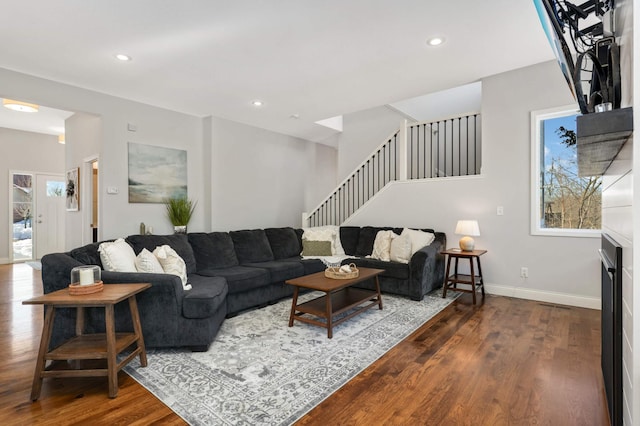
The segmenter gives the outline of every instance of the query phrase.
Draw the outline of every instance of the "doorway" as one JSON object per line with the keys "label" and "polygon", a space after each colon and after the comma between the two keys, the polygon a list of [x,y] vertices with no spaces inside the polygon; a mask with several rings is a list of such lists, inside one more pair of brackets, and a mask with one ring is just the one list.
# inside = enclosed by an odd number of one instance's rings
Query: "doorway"
{"label": "doorway", "polygon": [[64,251],[65,209],[65,181],[63,175],[51,175],[37,174],[36,179],[35,229],[35,255],[36,259],[41,259],[45,254]]}
{"label": "doorway", "polygon": [[33,172],[23,172],[11,171],[11,195],[9,216],[11,223],[12,234],[10,252],[10,261],[19,262],[39,259],[46,254],[64,250],[65,221],[65,214],[64,196],[65,184],[63,175],[51,174],[40,174]]}

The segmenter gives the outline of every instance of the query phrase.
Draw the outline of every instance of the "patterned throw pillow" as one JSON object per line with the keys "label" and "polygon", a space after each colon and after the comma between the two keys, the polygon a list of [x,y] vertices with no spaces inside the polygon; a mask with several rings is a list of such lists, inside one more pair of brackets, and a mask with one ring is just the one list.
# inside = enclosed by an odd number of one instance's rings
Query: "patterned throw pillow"
{"label": "patterned throw pillow", "polygon": [[344,255],[345,253],[340,240],[339,226],[329,225],[324,226],[308,228],[303,228],[303,234],[302,238],[305,239],[315,241],[331,241],[331,255]]}
{"label": "patterned throw pillow", "polygon": [[331,241],[325,241],[309,240],[303,239],[302,242],[303,247],[302,256],[332,256],[331,244],[332,245]]}
{"label": "patterned throw pillow", "polygon": [[135,263],[138,272],[149,273],[165,273],[161,265],[155,255],[145,248],[137,255]]}
{"label": "patterned throw pillow", "polygon": [[161,265],[165,273],[180,276],[184,290],[191,290],[191,285],[187,283],[186,265],[183,259],[168,245],[164,245],[156,248],[153,252]]}
{"label": "patterned throw pillow", "polygon": [[401,235],[396,238],[391,242],[390,249],[390,260],[396,262],[408,264],[411,258],[412,254],[412,247],[411,240],[408,235]]}
{"label": "patterned throw pillow", "polygon": [[372,258],[384,261],[390,261],[390,253],[392,240],[396,238],[397,236],[393,231],[390,230],[386,231],[379,231],[376,235],[374,243],[373,250],[371,256]]}

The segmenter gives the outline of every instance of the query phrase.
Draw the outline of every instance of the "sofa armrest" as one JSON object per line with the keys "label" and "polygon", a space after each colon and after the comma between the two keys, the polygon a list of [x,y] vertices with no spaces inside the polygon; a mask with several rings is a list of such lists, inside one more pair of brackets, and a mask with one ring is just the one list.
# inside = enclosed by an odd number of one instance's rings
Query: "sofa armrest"
{"label": "sofa armrest", "polygon": [[154,273],[124,272],[102,271],[101,277],[104,284],[148,283],[152,286],[137,296],[138,304],[148,309],[148,304],[158,310],[157,314],[161,316],[164,310],[169,315],[181,315],[182,309],[182,300],[184,296],[184,290],[181,279],[177,275]]}
{"label": "sofa armrest", "polygon": [[418,298],[421,300],[423,296],[442,285],[444,278],[444,256],[439,253],[446,248],[446,235],[440,232],[436,232],[434,241],[430,244],[417,251],[412,257],[409,263],[410,271],[410,278],[412,282],[412,288],[420,289],[421,293]]}
{"label": "sofa armrest", "polygon": [[42,266],[42,272],[43,290],[44,294],[50,293],[64,288],[68,287],[70,283],[70,277],[71,271],[74,267],[83,265],[82,263],[76,260],[66,253],[53,253],[43,256],[41,260]]}

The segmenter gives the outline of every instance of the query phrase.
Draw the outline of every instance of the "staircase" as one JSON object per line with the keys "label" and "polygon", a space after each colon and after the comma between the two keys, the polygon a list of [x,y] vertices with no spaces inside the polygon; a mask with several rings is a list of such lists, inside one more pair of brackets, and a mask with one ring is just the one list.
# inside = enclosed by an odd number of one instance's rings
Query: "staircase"
{"label": "staircase", "polygon": [[363,162],[326,198],[309,214],[303,214],[303,226],[340,225],[371,199],[390,182],[420,179],[435,179],[456,176],[480,175],[481,165],[481,133],[479,112],[422,123],[409,123],[405,120],[397,131],[390,136]]}

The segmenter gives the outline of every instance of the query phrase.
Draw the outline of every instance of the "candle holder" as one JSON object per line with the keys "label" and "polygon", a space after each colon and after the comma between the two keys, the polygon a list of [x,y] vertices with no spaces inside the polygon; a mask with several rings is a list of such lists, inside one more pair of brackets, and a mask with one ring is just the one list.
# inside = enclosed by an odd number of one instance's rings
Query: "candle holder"
{"label": "candle holder", "polygon": [[99,266],[95,265],[85,265],[83,266],[74,267],[71,271],[69,290],[70,294],[75,295],[92,294],[103,290],[103,283],[101,279],[101,270]]}

